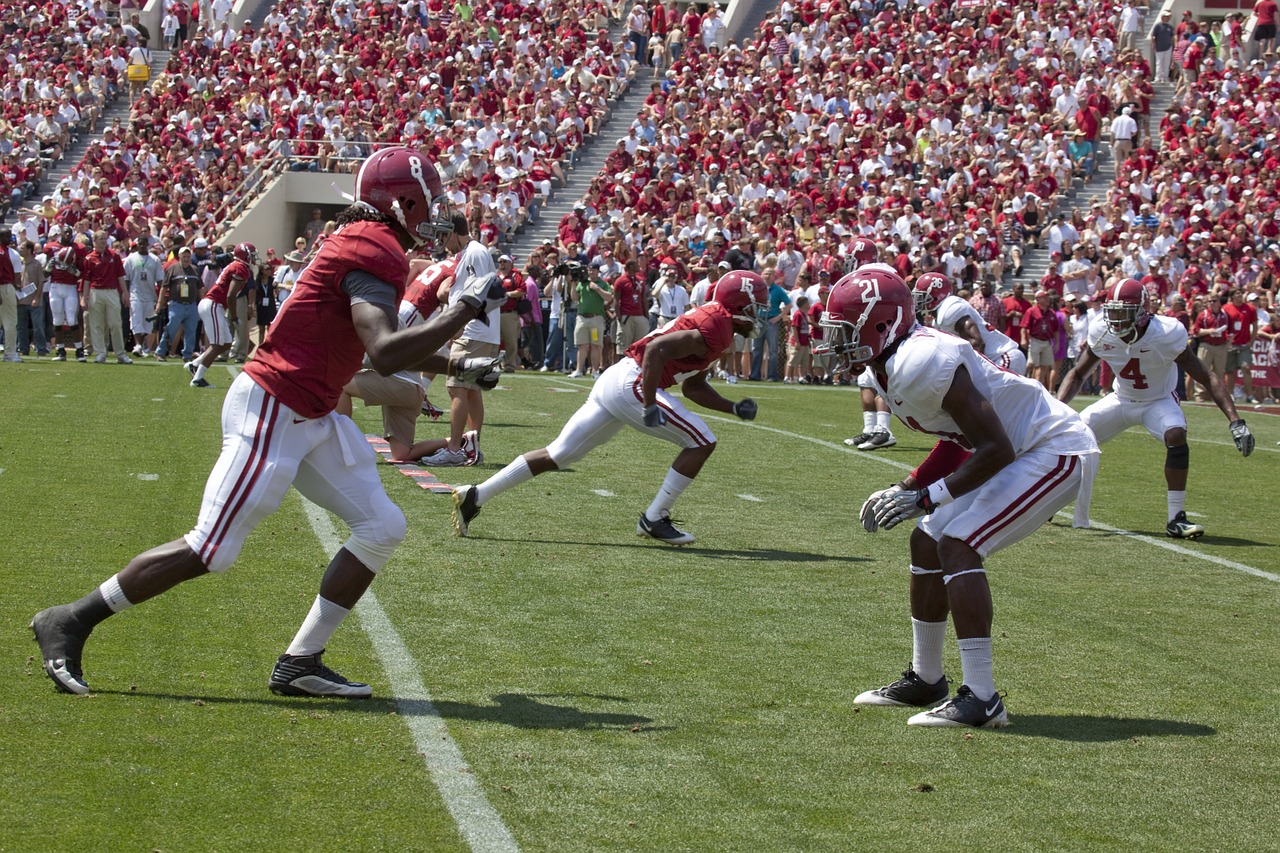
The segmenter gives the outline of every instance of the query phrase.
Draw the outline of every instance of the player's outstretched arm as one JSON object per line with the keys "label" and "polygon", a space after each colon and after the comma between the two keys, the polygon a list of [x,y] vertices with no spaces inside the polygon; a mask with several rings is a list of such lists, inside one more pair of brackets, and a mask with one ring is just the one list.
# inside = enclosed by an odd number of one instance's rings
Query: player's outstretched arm
{"label": "player's outstretched arm", "polygon": [[687,379],[682,383],[681,390],[685,398],[704,408],[714,411],[725,413],[734,413],[734,404],[719,394],[709,383],[707,370]]}
{"label": "player's outstretched arm", "polygon": [[1183,368],[1187,375],[1203,386],[1208,388],[1211,396],[1218,407],[1229,420],[1233,422],[1239,419],[1236,407],[1232,396],[1228,393],[1217,375],[1209,371],[1198,357],[1189,347],[1176,359],[1177,364]]}
{"label": "player's outstretched arm", "polygon": [[436,352],[470,321],[484,312],[483,305],[479,311],[469,304],[457,302],[437,314],[427,322],[407,329],[397,330],[398,317],[394,308],[366,303],[357,303],[352,306],[353,321],[375,371],[385,376],[404,370],[416,369],[443,372],[447,360],[434,357]]}
{"label": "player's outstretched arm", "polygon": [[1076,363],[1063,379],[1059,387],[1058,398],[1061,402],[1069,403],[1079,391],[1085,377],[1089,375],[1099,361],[1099,357],[1086,345],[1082,349]]}
{"label": "player's outstretched arm", "polygon": [[1233,440],[1238,449],[1246,458],[1254,451],[1255,439],[1245,422],[1238,414],[1232,395],[1225,388],[1217,376],[1206,368],[1201,360],[1188,348],[1178,357],[1177,362],[1192,379],[1208,388],[1213,399],[1218,407],[1228,419]]}

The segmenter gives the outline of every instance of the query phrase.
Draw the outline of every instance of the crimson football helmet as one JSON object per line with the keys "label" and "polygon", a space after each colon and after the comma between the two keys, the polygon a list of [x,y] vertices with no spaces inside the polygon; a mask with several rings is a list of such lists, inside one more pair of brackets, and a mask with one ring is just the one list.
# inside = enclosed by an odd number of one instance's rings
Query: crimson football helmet
{"label": "crimson football helmet", "polygon": [[751,323],[753,328],[750,337],[754,338],[759,336],[768,317],[769,289],[760,275],[752,271],[735,270],[725,274],[716,282],[713,300],[729,311],[733,319]]}
{"label": "crimson football helmet", "polygon": [[953,288],[949,277],[936,272],[924,273],[916,279],[913,288],[915,310],[918,315],[932,314],[946,297],[952,294]]}
{"label": "crimson football helmet", "polygon": [[233,252],[233,258],[252,266],[258,262],[258,257],[255,245],[248,242],[241,242],[234,247]]}
{"label": "crimson football helmet", "polygon": [[871,361],[900,339],[906,336],[915,325],[914,302],[912,292],[896,272],[879,268],[869,268],[856,271],[841,278],[832,289],[820,324],[824,331],[822,343],[814,352],[836,355],[840,360],[857,365]]}
{"label": "crimson football helmet", "polygon": [[876,242],[860,236],[854,240],[850,247],[849,255],[853,260],[855,269],[868,264],[878,262],[881,257],[881,248]]}
{"label": "crimson football helmet", "polygon": [[448,206],[438,173],[428,157],[417,149],[406,147],[389,147],[376,152],[362,164],[355,181],[355,202],[368,206],[394,219],[419,248],[433,241],[441,234],[451,232],[453,227],[448,215]]}
{"label": "crimson football helmet", "polygon": [[1129,343],[1137,340],[1150,322],[1150,315],[1147,309],[1147,291],[1140,282],[1131,277],[1120,281],[1106,290],[1103,306],[1104,315],[1109,329],[1124,342]]}

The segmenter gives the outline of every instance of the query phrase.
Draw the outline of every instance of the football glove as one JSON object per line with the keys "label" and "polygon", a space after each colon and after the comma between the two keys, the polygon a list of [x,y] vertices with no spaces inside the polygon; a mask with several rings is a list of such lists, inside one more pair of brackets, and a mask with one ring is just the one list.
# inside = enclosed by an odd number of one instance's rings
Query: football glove
{"label": "football glove", "polygon": [[504,289],[500,278],[495,272],[481,276],[471,276],[464,285],[459,300],[475,309],[478,313],[477,320],[488,326],[488,314],[503,305],[508,300],[508,294]]}
{"label": "football glove", "polygon": [[1230,429],[1235,445],[1245,458],[1253,452],[1255,445],[1255,438],[1247,427],[1246,422],[1242,419],[1238,419],[1230,423]]}
{"label": "football glove", "polygon": [[859,518],[865,530],[870,533],[877,532],[880,526],[876,518],[876,508],[880,500],[905,490],[900,486],[896,484],[887,489],[876,492],[869,496],[860,509]]}
{"label": "football glove", "polygon": [[664,425],[667,421],[665,413],[659,405],[655,404],[645,407],[643,417],[644,425],[651,427],[659,427]]}
{"label": "football glove", "polygon": [[747,398],[739,402],[733,404],[733,413],[741,419],[749,421],[755,419],[758,409],[757,403],[753,399]]}
{"label": "football glove", "polygon": [[931,513],[937,506],[926,489],[912,490],[899,490],[890,494],[881,493],[874,509],[876,523],[881,527],[888,530],[907,520]]}
{"label": "football glove", "polygon": [[460,357],[450,360],[448,374],[462,381],[475,384],[486,390],[490,390],[497,386],[501,371],[501,357],[485,358],[470,358]]}

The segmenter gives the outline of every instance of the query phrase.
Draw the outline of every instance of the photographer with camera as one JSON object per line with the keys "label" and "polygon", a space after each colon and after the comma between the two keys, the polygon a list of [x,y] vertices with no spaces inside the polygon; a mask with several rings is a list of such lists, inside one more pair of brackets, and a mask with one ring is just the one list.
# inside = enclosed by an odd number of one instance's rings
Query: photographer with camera
{"label": "photographer with camera", "polygon": [[601,361],[606,322],[606,306],[613,302],[613,294],[607,283],[601,280],[579,261],[573,260],[562,264],[577,293],[578,305],[576,324],[574,330],[574,342],[577,347],[577,359],[576,368],[568,378],[582,378],[585,374],[585,368],[589,367],[594,378],[598,377],[601,370]]}

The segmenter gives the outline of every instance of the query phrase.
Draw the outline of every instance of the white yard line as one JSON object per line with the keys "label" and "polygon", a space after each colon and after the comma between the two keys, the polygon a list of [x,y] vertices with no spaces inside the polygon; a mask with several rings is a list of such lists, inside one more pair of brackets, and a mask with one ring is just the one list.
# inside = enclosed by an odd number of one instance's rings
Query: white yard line
{"label": "white yard line", "polygon": [[[354,611],[387,672],[393,695],[423,760],[462,836],[472,850],[500,853],[519,849],[510,831],[487,798],[477,778],[465,761],[458,745],[451,737],[420,676],[421,669],[371,589],[360,600]],[[309,501],[301,499],[314,533],[327,554],[335,553],[341,546],[335,527],[327,512]]]}
{"label": "white yard line", "polygon": [[[1101,523],[1091,518],[1089,523],[1093,528],[1133,538],[1144,543],[1235,570],[1274,582],[1280,583],[1280,575],[1210,554],[1204,553],[1156,538],[1130,532]],[[775,428],[724,417],[703,414],[705,420],[716,421],[764,431],[803,441],[906,471],[912,470],[913,466],[877,454],[873,451],[860,451],[824,440]],[[1058,514],[1070,518],[1071,514],[1064,511]]]}

